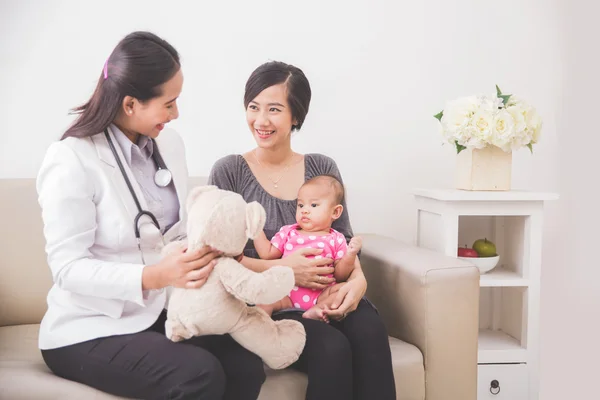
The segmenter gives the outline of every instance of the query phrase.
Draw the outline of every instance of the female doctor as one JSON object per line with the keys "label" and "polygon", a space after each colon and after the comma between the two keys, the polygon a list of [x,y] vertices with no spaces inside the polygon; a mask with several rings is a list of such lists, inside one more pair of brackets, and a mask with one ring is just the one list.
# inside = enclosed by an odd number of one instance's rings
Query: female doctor
{"label": "female doctor", "polygon": [[120,41],[104,65],[97,87],[88,102],[74,110],[79,116],[60,140],[49,147],[38,176],[37,187],[43,217],[46,249],[54,283],[48,295],[48,309],[41,324],[39,342],[45,362],[56,375],[85,384],[115,395],[146,399],[256,399],[265,378],[261,359],[243,348],[227,335],[198,337],[179,343],[170,342],[164,335],[166,286],[198,288],[205,282],[219,254],[208,247],[192,252],[180,251],[161,259],[160,250],[163,245],[184,232],[187,171],[183,141],[174,131],[160,133],[167,123],[178,117],[177,102],[183,82],[178,53],[170,44],[149,32],[134,32]]}

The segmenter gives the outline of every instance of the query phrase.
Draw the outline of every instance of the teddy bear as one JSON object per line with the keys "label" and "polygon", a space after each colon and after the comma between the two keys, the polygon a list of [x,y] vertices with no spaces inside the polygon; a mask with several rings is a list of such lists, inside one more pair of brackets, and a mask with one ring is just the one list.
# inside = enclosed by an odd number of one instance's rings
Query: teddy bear
{"label": "teddy bear", "polygon": [[304,348],[306,335],[303,325],[295,320],[273,321],[267,313],[255,304],[270,304],[283,298],[293,289],[295,282],[292,269],[284,266],[274,266],[259,274],[245,267],[234,258],[241,254],[248,240],[254,238],[264,227],[266,216],[264,208],[257,202],[246,203],[239,194],[208,185],[197,187],[191,191],[186,203],[188,217],[186,242],[172,242],[163,248],[163,254],[168,254],[176,246],[186,246],[189,252],[207,245],[223,252],[203,287],[196,289],[171,288],[167,309],[166,334],[169,339],[176,342],[200,335],[228,334],[241,345],[259,356],[271,369],[282,369],[295,362]]}

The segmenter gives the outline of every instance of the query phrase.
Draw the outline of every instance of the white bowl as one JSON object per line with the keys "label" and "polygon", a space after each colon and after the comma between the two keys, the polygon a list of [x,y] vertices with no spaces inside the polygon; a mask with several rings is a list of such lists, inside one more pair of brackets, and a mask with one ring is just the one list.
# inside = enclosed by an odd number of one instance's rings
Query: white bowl
{"label": "white bowl", "polygon": [[476,266],[477,266],[480,271],[480,274],[484,274],[496,267],[499,261],[499,255],[494,257],[457,257],[460,259],[470,262]]}

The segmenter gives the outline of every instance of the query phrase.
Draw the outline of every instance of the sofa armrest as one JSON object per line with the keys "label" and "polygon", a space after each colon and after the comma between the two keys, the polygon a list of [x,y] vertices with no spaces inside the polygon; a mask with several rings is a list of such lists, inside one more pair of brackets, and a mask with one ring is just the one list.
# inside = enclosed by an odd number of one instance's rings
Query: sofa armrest
{"label": "sofa armrest", "polygon": [[363,236],[361,263],[368,283],[367,296],[376,306],[386,325],[389,335],[417,346],[423,354],[426,378],[426,400],[475,400],[477,393],[479,286],[480,275],[478,269],[469,263],[429,250],[405,244],[391,238],[368,234]]}

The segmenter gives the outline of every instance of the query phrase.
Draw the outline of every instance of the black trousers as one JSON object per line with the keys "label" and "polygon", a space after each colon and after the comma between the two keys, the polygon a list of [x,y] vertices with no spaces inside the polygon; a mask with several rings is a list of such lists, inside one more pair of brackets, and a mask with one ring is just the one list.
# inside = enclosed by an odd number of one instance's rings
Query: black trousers
{"label": "black trousers", "polygon": [[163,313],[152,327],[140,333],[102,338],[60,348],[42,351],[43,358],[50,369],[57,375],[70,380],[82,383],[115,395],[139,399],[254,400],[258,398],[261,386],[266,378],[261,359],[241,346],[228,335],[219,335],[196,337],[183,342],[175,343],[166,338],[164,333],[165,313]]}
{"label": "black trousers", "polygon": [[304,325],[307,335],[306,345],[300,358],[292,367],[308,374],[307,400],[396,400],[396,392],[387,330],[380,316],[371,304],[363,298],[355,311],[339,322],[333,321],[329,324],[319,321],[302,318],[300,313],[289,312],[274,315],[274,319],[290,318],[299,321]]}

